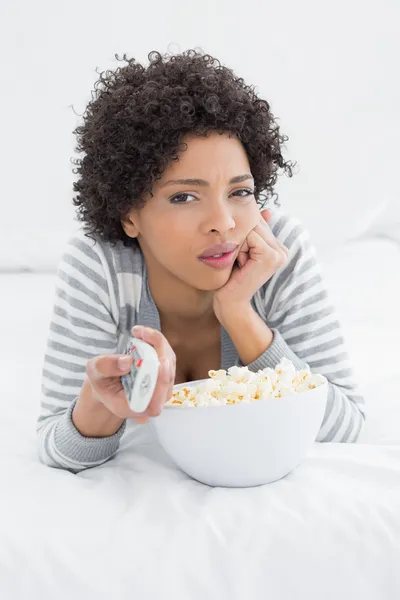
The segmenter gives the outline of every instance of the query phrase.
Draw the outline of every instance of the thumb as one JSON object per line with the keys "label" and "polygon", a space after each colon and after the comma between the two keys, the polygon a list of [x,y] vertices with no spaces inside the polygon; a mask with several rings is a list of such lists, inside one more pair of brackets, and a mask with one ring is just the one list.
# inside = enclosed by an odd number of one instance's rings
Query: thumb
{"label": "thumb", "polygon": [[133,360],[131,356],[120,354],[115,355],[105,355],[95,357],[89,360],[86,367],[87,374],[92,381],[97,381],[104,378],[111,377],[118,377],[128,372],[132,366]]}

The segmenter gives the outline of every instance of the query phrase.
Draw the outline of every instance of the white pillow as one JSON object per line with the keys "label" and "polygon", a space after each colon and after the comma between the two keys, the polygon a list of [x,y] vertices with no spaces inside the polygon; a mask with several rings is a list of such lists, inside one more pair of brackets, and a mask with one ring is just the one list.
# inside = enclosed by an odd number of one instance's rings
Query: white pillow
{"label": "white pillow", "polygon": [[381,209],[374,220],[364,232],[362,236],[366,238],[377,237],[385,237],[393,240],[400,244],[400,199],[390,199],[381,206]]}
{"label": "white pillow", "polygon": [[[276,186],[282,211],[298,218],[309,232],[313,244],[316,248],[319,256],[327,255],[336,250],[348,241],[362,237],[372,226],[384,209],[386,204],[384,200],[377,200],[373,194],[363,194],[361,189],[357,191],[352,188],[353,183],[348,177],[341,193],[339,183],[327,185],[325,191],[321,180],[307,183],[304,173],[300,172],[294,174],[292,179],[282,175]],[[270,201],[269,206],[273,206]]]}
{"label": "white pillow", "polygon": [[25,271],[46,272],[55,270],[64,251],[68,240],[71,234],[80,226],[74,222],[66,226],[58,228],[38,229],[39,228],[25,229],[20,227],[7,231],[0,231],[0,272],[18,272]]}
{"label": "white pillow", "polygon": [[339,319],[356,377],[366,401],[367,418],[359,442],[378,444],[400,444],[400,397],[398,384],[400,375],[398,344],[400,332],[400,314],[398,310],[400,303],[400,252],[397,244],[387,239],[365,239],[349,243],[321,261],[325,283]]}

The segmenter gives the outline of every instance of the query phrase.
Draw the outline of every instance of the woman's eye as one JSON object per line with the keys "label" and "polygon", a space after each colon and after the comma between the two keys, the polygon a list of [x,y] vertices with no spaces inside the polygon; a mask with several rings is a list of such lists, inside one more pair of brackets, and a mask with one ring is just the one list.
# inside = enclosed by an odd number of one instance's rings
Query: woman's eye
{"label": "woman's eye", "polygon": [[[170,201],[173,204],[187,204],[192,202],[194,200],[187,201],[187,198],[191,198],[197,200],[196,196],[186,193],[180,193],[171,198]],[[249,196],[254,194],[254,191],[250,189],[242,189],[234,191],[232,195],[236,195],[242,198],[246,198]]]}
{"label": "woman's eye", "polygon": [[244,197],[243,198],[254,194],[253,190],[249,189],[240,189],[242,190],[237,190],[233,193],[236,194],[237,194],[241,192],[245,192],[245,195],[241,195],[240,197]]}
{"label": "woman's eye", "polygon": [[170,199],[170,202],[174,204],[180,204],[189,203],[184,200],[188,197],[191,197],[195,199],[196,199],[193,195],[186,193],[180,193]]}

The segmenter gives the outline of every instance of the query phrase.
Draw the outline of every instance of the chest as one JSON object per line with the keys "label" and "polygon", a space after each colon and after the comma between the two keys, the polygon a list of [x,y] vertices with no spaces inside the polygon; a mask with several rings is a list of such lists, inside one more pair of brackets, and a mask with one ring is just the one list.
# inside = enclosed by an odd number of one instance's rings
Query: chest
{"label": "chest", "polygon": [[184,334],[166,330],[162,331],[175,353],[176,357],[176,369],[175,384],[208,378],[208,371],[212,369],[217,370],[221,368],[221,331],[219,327],[208,330],[188,332]]}

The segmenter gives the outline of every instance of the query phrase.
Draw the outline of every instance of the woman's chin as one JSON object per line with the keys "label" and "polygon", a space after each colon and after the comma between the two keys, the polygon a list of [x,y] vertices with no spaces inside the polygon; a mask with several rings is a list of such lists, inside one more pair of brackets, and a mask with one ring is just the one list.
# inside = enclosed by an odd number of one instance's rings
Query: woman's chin
{"label": "woman's chin", "polygon": [[201,278],[197,278],[195,285],[196,289],[203,291],[216,291],[224,286],[229,280],[231,275],[231,271],[227,272],[220,271],[216,271],[212,273],[206,278],[204,276]]}

